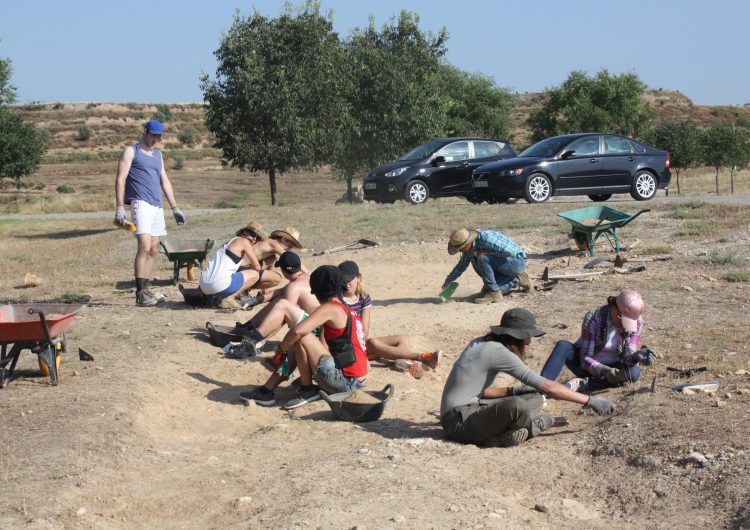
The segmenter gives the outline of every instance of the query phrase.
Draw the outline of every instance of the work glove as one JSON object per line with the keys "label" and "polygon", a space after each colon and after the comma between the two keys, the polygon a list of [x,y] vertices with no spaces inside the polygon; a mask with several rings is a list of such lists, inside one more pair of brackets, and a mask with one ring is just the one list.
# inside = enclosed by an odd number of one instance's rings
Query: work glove
{"label": "work glove", "polygon": [[646,366],[649,366],[655,362],[658,356],[656,353],[649,348],[644,347],[639,350],[633,354],[633,358],[635,362],[642,364]]}
{"label": "work glove", "polygon": [[172,211],[173,215],[178,225],[184,225],[186,222],[186,218],[185,216],[179,208],[176,207],[172,209]]}
{"label": "work glove", "polygon": [[605,367],[603,372],[605,377],[609,383],[616,384],[620,384],[625,382],[629,379],[626,371],[621,369],[617,369],[612,367]]}
{"label": "work glove", "polygon": [[115,223],[121,226],[125,224],[126,220],[126,216],[125,209],[123,205],[117,205],[116,208],[115,215],[114,219]]}
{"label": "work glove", "polygon": [[583,408],[588,408],[593,410],[599,415],[608,415],[614,412],[615,408],[610,402],[602,398],[590,397],[588,401]]}

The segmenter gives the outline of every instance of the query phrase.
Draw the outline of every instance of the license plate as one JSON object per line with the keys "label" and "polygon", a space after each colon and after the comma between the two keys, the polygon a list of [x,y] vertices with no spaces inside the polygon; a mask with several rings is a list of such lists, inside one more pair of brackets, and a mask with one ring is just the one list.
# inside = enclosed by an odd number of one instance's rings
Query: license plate
{"label": "license plate", "polygon": [[482,187],[483,188],[487,188],[488,186],[488,181],[473,181],[473,186],[474,188],[478,188]]}
{"label": "license plate", "polygon": [[364,185],[364,189],[373,190],[371,189],[376,189],[377,186],[376,183],[365,183]]}

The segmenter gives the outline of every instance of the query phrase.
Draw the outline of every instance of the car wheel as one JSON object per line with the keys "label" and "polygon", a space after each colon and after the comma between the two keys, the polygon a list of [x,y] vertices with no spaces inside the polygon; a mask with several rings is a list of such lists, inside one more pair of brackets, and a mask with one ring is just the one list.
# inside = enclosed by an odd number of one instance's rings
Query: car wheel
{"label": "car wheel", "polygon": [[466,198],[468,202],[469,202],[473,204],[481,204],[486,201],[485,200],[477,197],[467,196]]}
{"label": "car wheel", "polygon": [[612,194],[593,194],[587,196],[594,202],[604,202],[611,198]]}
{"label": "car wheel", "polygon": [[550,198],[552,191],[551,183],[548,177],[540,173],[534,173],[527,180],[524,190],[524,199],[529,203],[541,203],[546,201]]}
{"label": "car wheel", "polygon": [[657,188],[657,182],[655,176],[649,172],[644,170],[642,171],[638,171],[634,177],[630,193],[633,198],[640,201],[649,200],[656,194]]}
{"label": "car wheel", "polygon": [[430,195],[427,185],[422,180],[415,180],[408,183],[405,190],[405,199],[412,204],[422,204],[427,201]]}

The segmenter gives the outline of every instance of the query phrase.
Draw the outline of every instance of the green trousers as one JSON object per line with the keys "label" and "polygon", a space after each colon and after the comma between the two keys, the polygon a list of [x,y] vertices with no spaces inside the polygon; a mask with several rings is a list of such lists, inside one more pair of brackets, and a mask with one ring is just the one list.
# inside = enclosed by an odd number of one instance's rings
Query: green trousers
{"label": "green trousers", "polygon": [[534,392],[526,394],[497,399],[488,404],[475,403],[456,407],[445,413],[441,420],[441,424],[446,435],[449,439],[459,442],[481,445],[486,443],[498,435],[508,430],[529,429],[529,437],[535,436],[539,433],[531,421],[540,415],[544,400],[540,393]]}

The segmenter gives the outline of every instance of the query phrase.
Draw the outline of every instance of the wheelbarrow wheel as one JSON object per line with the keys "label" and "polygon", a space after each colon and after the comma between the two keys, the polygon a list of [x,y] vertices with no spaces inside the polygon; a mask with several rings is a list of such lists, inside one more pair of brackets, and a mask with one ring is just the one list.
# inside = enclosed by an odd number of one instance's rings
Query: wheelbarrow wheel
{"label": "wheelbarrow wheel", "polygon": [[546,201],[550,198],[552,191],[551,183],[548,177],[540,173],[533,173],[528,179],[525,185],[524,192],[524,199],[529,203],[541,203]]}
{"label": "wheelbarrow wheel", "polygon": [[657,189],[657,184],[656,177],[648,171],[642,170],[637,172],[633,180],[630,193],[634,200],[643,201],[652,199],[656,193]]}

